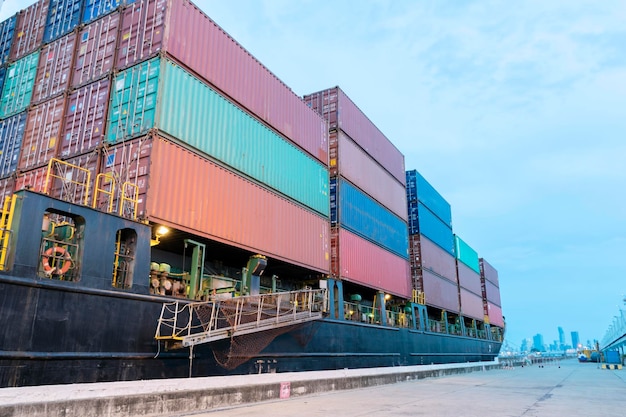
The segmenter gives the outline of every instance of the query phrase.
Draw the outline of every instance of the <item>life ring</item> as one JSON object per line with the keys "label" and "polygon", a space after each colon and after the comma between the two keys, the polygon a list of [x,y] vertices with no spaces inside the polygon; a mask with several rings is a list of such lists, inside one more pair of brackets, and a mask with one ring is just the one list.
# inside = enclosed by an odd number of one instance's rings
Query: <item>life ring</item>
{"label": "life ring", "polygon": [[[45,251],[42,257],[42,264],[44,272],[48,275],[54,274],[56,270],[57,275],[61,275],[67,273],[70,268],[72,264],[71,256],[67,250],[61,247],[55,246]],[[63,256],[64,260],[62,268],[51,267],[49,263],[51,257],[59,258]]]}

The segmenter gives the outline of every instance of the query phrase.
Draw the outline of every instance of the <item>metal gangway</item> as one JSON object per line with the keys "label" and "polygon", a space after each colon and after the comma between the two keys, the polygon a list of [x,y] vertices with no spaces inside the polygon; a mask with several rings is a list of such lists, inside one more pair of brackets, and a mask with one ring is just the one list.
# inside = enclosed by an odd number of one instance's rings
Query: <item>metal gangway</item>
{"label": "metal gangway", "polygon": [[321,319],[327,307],[326,289],[307,289],[296,291],[244,296],[203,302],[193,302],[177,301],[163,304],[154,339],[165,341],[168,348],[173,349],[193,346],[252,333],[275,329]]}

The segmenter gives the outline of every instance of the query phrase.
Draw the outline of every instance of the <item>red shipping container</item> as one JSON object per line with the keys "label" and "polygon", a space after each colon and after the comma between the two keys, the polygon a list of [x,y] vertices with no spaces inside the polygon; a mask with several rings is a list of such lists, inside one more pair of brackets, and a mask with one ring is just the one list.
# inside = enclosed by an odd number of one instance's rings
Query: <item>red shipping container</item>
{"label": "red shipping container", "polygon": [[406,182],[405,165],[404,156],[378,128],[350,99],[339,87],[335,87],[305,96],[304,100],[328,122],[330,130],[342,130],[367,153],[372,156],[375,160],[404,186]]}
{"label": "red shipping container", "polygon": [[201,78],[209,82],[235,101],[326,165],[328,161],[327,124],[281,81],[191,2],[184,0],[137,0],[126,8],[123,13],[116,67],[122,69],[147,59],[163,51]]}
{"label": "red shipping container", "polygon": [[500,292],[499,288],[489,281],[483,280],[482,282],[484,290],[483,293],[483,298],[487,301],[497,305],[501,307],[501,301]]}
{"label": "red shipping container", "polygon": [[489,303],[488,304],[488,315],[490,324],[495,326],[504,327],[504,319],[501,308],[493,304]]}
{"label": "red shipping container", "polygon": [[95,148],[103,141],[111,83],[108,77],[76,89],[67,99],[67,106],[64,119],[59,155],[62,158],[85,153]]}
{"label": "red shipping container", "polygon": [[464,316],[480,320],[484,320],[484,315],[483,302],[482,297],[475,294],[460,287],[461,311]]}
{"label": "red shipping container", "polygon": [[491,265],[483,258],[479,258],[479,264],[481,273],[481,277],[491,282],[497,287],[499,287],[499,282],[498,273],[496,269]]}
{"label": "red shipping container", "polygon": [[15,177],[13,176],[0,179],[0,204],[4,204],[5,198],[13,194],[15,187]]}
{"label": "red shipping container", "polygon": [[71,84],[74,87],[80,86],[102,77],[110,73],[114,67],[115,61],[115,57],[119,36],[119,26],[121,17],[119,12],[115,12],[107,15],[87,25],[79,32],[77,40],[76,53]]}
{"label": "red shipping container", "polygon": [[73,56],[76,40],[76,33],[71,33],[43,47],[41,51],[33,91],[31,102],[36,104],[56,95],[64,92],[68,89],[72,70]]}
{"label": "red shipping container", "polygon": [[409,243],[410,247],[409,251],[410,255],[411,266],[415,268],[420,268],[432,272],[453,282],[457,282],[456,261],[454,257],[424,236],[420,234],[409,236]]}
{"label": "red shipping container", "polygon": [[457,313],[460,311],[459,306],[459,301],[458,288],[457,284],[434,274],[429,271],[422,271],[423,277],[423,285],[425,297],[425,303],[451,312]]}
{"label": "red shipping container", "polygon": [[399,257],[375,244],[356,235],[342,228],[333,228],[331,235],[331,256],[333,269],[331,273],[339,278],[358,283],[405,298],[410,298],[412,294],[412,288],[409,276],[409,264],[406,259]]}
{"label": "red shipping container", "polygon": [[18,191],[22,189],[29,189],[33,191],[43,193],[45,188],[48,168],[47,166],[43,166],[35,169],[26,171],[19,173],[16,179],[15,184],[15,191]]}
{"label": "red shipping container", "polygon": [[139,216],[228,244],[325,273],[329,270],[328,237],[329,221],[249,180],[182,147],[159,137],[144,137],[117,145],[103,151],[101,172],[114,172],[119,181],[136,181],[140,192]]}
{"label": "red shipping container", "polygon": [[52,158],[57,156],[59,139],[61,134],[61,128],[66,101],[66,97],[63,95],[42,103],[30,109],[27,116],[26,125],[22,146],[18,168],[23,171],[32,169],[45,164]]}
{"label": "red shipping container", "polygon": [[457,274],[459,286],[474,293],[482,298],[482,288],[480,275],[473,270],[469,267],[459,260],[456,260],[457,268]]}
{"label": "red shipping container", "polygon": [[41,45],[45,28],[49,5],[49,0],[40,0],[25,9],[20,11],[17,17],[13,45],[11,49],[10,60],[16,60],[27,55],[37,49]]}
{"label": "red shipping container", "polygon": [[329,163],[331,176],[341,175],[406,222],[408,218],[406,192],[404,185],[399,182],[346,135],[341,130],[329,133]]}

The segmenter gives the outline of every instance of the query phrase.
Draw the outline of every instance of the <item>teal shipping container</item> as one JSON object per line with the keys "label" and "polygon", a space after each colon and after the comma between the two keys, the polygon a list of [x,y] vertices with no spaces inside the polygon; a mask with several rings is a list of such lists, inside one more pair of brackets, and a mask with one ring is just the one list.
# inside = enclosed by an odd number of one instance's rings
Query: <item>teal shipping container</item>
{"label": "teal shipping container", "polygon": [[354,186],[347,181],[341,178],[337,181],[333,178],[331,182],[331,224],[337,224],[403,258],[408,260],[408,234],[407,223]]}
{"label": "teal shipping container", "polygon": [[456,235],[454,235],[455,253],[456,258],[462,262],[480,275],[480,269],[479,258],[477,252],[473,249],[466,243],[460,238]]}
{"label": "teal shipping container", "polygon": [[406,182],[407,202],[419,201],[429,209],[441,220],[450,227],[452,226],[451,206],[421,174],[415,170],[406,171]]}
{"label": "teal shipping container", "polygon": [[4,84],[0,101],[0,119],[5,118],[18,113],[24,110],[29,106],[32,96],[34,85],[39,59],[39,52],[35,52],[15,62],[8,67],[6,72]]}
{"label": "teal shipping container", "polygon": [[107,142],[116,143],[156,130],[242,173],[325,216],[329,214],[328,168],[311,157],[291,142],[276,133],[172,61],[158,56],[119,73],[114,77],[107,123]]}
{"label": "teal shipping container", "polygon": [[423,204],[417,201],[410,201],[408,204],[408,227],[410,235],[422,234],[453,256],[455,255],[454,246],[454,235],[452,229]]}

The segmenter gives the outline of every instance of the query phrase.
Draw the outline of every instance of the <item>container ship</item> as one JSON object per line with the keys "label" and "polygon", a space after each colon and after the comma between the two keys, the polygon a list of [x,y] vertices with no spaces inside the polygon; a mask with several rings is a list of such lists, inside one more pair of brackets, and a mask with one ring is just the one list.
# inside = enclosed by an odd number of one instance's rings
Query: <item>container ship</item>
{"label": "container ship", "polygon": [[0,24],[0,196],[2,200],[0,235],[0,383],[2,387],[219,375],[413,365],[493,360],[500,351],[504,330],[497,270],[452,230],[451,206],[417,170],[405,168],[404,156],[338,86],[299,97],[195,5],[187,0],[39,0]]}

